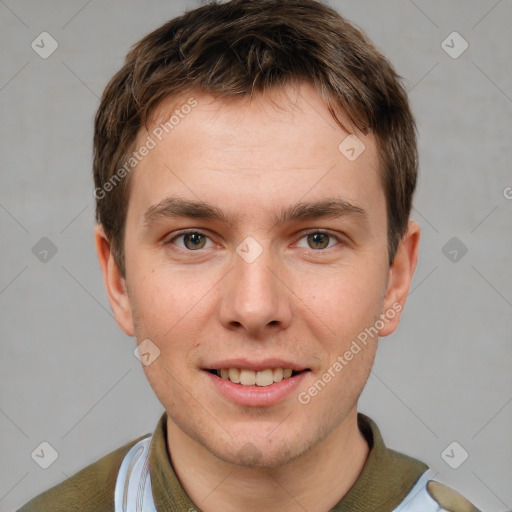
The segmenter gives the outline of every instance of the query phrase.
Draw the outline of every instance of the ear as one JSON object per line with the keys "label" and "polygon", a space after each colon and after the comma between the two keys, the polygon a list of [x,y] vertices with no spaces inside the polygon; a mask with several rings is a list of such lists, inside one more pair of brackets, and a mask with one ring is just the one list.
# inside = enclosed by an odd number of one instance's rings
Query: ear
{"label": "ear", "polygon": [[400,319],[402,310],[405,304],[414,272],[417,264],[420,236],[420,227],[416,222],[410,221],[406,232],[397,250],[394,261],[389,270],[389,275],[386,295],[384,301],[381,313],[381,317],[384,321],[384,327],[379,330],[379,336],[383,337],[388,335],[395,331],[398,326]]}
{"label": "ear", "polygon": [[94,232],[97,256],[99,261],[109,302],[115,318],[121,329],[129,336],[134,336],[135,334],[133,319],[129,297],[127,291],[125,278],[121,275],[117,264],[114,259],[110,246],[110,242],[105,234],[102,224],[98,224]]}

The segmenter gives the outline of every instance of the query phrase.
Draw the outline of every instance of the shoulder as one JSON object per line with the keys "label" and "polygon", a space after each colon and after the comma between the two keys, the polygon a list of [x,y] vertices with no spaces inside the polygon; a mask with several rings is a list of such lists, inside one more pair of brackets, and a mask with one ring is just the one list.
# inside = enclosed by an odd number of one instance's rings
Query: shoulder
{"label": "shoulder", "polygon": [[114,508],[114,491],[118,472],[123,459],[126,454],[133,445],[146,436],[141,436],[110,453],[76,473],[66,480],[35,497],[25,504],[18,512],[70,512],[75,511],[90,512],[112,512]]}
{"label": "shoulder", "polygon": [[481,511],[463,496],[443,483],[433,480],[436,474],[431,470],[427,470],[421,477],[402,502],[393,512],[479,512]]}
{"label": "shoulder", "polygon": [[426,486],[427,491],[430,497],[444,510],[452,512],[479,512],[479,510],[470,502],[464,497],[449,487],[439,482],[433,480],[429,480]]}
{"label": "shoulder", "polygon": [[461,495],[449,487],[434,480],[437,474],[424,463],[407,455],[391,449],[385,445],[376,423],[366,415],[358,413],[358,426],[370,446],[370,452],[365,466],[358,479],[345,498],[345,502],[349,501],[352,506],[346,509],[356,509],[356,505],[361,502],[361,495],[372,506],[367,509],[375,510],[383,509],[395,512],[480,512],[473,504]]}

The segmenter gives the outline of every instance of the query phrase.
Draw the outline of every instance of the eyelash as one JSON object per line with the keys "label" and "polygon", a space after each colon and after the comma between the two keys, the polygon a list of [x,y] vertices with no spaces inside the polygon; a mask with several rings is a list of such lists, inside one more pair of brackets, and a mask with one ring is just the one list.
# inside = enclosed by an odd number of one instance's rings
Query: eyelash
{"label": "eyelash", "polygon": [[[207,238],[211,241],[211,237],[210,237],[205,233],[199,230],[186,230],[188,231],[183,231],[177,234],[172,238],[164,242],[165,245],[171,244],[176,240],[188,234],[198,234]],[[315,229],[310,231],[303,234],[299,241],[312,234],[322,234],[327,235],[330,239],[334,239],[339,243],[337,244],[342,244],[344,242],[339,237],[325,230],[319,229]],[[322,249],[308,249],[315,253],[320,253],[332,248],[333,246]],[[178,250],[191,253],[199,252],[203,249],[193,250],[185,249],[178,247]]]}

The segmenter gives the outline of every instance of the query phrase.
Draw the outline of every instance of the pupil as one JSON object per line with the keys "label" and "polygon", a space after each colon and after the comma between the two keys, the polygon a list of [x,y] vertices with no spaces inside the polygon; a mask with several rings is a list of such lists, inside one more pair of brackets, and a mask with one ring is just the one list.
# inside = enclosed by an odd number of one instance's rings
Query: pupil
{"label": "pupil", "polygon": [[197,233],[191,233],[193,234],[189,234],[185,235],[185,244],[188,247],[187,241],[192,243],[192,248],[200,248],[203,246],[199,247],[201,243],[201,239],[202,235]]}
{"label": "pupil", "polygon": [[[313,244],[319,244],[322,246],[320,247],[312,247],[315,248],[323,248],[327,247],[328,243],[328,235],[327,235],[323,233],[316,233],[314,234],[309,235],[309,236]],[[323,244],[322,242],[323,239]]]}

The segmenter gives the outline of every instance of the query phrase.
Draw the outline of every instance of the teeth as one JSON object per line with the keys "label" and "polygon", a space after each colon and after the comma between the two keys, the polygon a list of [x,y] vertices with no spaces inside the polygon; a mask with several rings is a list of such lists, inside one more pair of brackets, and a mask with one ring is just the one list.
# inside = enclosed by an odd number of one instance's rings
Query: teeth
{"label": "teeth", "polygon": [[278,368],[273,370],[273,378],[274,382],[280,382],[282,379],[283,381],[283,374],[284,372],[282,368]]}
{"label": "teeth", "polygon": [[284,369],[280,368],[272,369],[267,369],[256,372],[251,370],[234,368],[224,369],[217,370],[217,374],[225,380],[229,380],[234,383],[249,386],[255,386],[253,385],[264,387],[283,380],[292,376],[292,369]]}
{"label": "teeth", "polygon": [[258,371],[256,374],[256,385],[259,386],[267,386],[273,384],[274,381],[273,376],[273,370],[271,369],[266,369],[268,370]]}
{"label": "teeth", "polygon": [[256,382],[256,372],[250,370],[246,370],[242,369],[240,372],[240,384],[250,386],[254,385]]}
{"label": "teeth", "polygon": [[234,383],[240,383],[240,371],[236,368],[231,368],[230,367],[228,376],[230,381]]}

